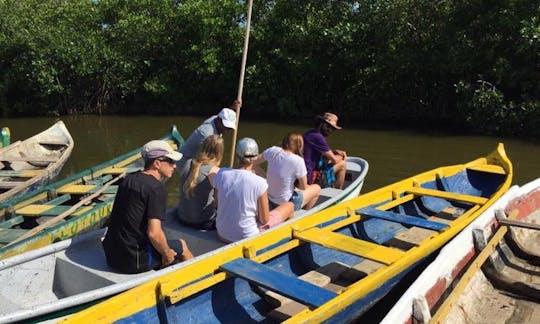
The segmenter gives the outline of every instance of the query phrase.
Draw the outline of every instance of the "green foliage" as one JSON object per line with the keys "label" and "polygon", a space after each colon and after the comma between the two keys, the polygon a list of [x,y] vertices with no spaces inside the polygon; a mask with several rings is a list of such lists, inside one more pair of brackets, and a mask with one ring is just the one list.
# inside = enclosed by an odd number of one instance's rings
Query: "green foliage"
{"label": "green foliage", "polygon": [[[434,120],[441,124],[447,121],[485,133],[504,134],[538,134],[540,127],[540,8],[535,1],[500,0],[496,1],[474,0],[444,1],[407,0],[315,0],[255,0],[244,91],[245,113],[307,118],[324,111],[337,111],[345,121],[409,123],[413,125],[424,119]],[[198,107],[218,107],[229,103],[236,95],[246,22],[246,1],[227,0],[26,0],[0,0],[0,108],[3,115],[87,113],[191,113]]]}

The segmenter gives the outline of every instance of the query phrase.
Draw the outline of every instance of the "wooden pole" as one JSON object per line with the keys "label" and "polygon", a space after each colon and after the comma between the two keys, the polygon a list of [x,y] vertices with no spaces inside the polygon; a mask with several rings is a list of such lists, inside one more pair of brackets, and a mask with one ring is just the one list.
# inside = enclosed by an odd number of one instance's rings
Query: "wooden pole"
{"label": "wooden pole", "polygon": [[[253,0],[249,0],[248,7],[246,29],[242,59],[240,74],[239,83],[238,87],[237,100],[241,102],[242,100],[243,87],[247,57],[248,48],[249,42],[250,28],[252,9]],[[240,117],[240,108],[236,106],[236,128],[234,129],[232,143],[231,148],[230,167],[234,166],[235,149],[237,138],[238,129]]]}

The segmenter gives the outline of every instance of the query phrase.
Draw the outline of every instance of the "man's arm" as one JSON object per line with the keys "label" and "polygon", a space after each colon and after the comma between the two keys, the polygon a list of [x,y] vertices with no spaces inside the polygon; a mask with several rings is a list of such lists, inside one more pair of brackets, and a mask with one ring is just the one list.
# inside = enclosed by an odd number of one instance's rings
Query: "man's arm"
{"label": "man's arm", "polygon": [[333,164],[336,164],[340,162],[341,161],[345,160],[346,156],[346,154],[345,152],[340,150],[337,150],[333,151],[331,150],[323,153],[323,158],[324,156],[325,160],[329,161]]}
{"label": "man's arm", "polygon": [[153,218],[148,220],[148,227],[147,234],[150,241],[154,248],[161,254],[162,258],[162,266],[167,266],[173,262],[177,253],[168,246],[167,240],[162,228],[161,224],[161,220]]}

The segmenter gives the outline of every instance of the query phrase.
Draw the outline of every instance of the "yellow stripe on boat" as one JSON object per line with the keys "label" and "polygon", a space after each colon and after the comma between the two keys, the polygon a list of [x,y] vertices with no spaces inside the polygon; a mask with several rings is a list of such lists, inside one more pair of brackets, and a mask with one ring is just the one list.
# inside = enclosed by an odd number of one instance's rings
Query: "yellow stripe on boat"
{"label": "yellow stripe on boat", "polygon": [[356,255],[375,261],[383,263],[387,265],[391,264],[404,255],[404,252],[394,248],[387,247],[359,239],[354,238],[326,230],[316,228],[312,228],[301,232],[295,232],[294,236],[302,240],[318,244],[325,247],[341,251]]}

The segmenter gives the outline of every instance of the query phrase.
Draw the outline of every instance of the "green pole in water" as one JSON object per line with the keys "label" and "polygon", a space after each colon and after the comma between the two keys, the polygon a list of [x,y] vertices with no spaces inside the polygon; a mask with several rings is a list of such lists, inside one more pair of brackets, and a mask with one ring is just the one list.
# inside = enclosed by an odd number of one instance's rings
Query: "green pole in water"
{"label": "green pole in water", "polygon": [[10,131],[8,127],[3,127],[0,132],[0,147],[5,147],[9,145],[10,143]]}

